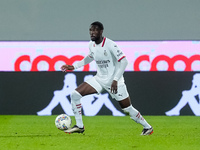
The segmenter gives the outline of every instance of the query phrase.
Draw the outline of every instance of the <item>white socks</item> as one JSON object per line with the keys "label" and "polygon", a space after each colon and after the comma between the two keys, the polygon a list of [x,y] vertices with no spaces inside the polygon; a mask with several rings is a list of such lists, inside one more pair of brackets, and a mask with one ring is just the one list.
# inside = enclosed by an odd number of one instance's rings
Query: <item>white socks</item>
{"label": "white socks", "polygon": [[[80,101],[80,100],[82,97],[82,95],[78,92],[75,90],[71,93],[71,101],[72,109],[74,113],[76,121],[76,124],[79,128],[83,128],[82,113],[82,107]],[[137,111],[131,104],[129,107],[122,109],[124,112],[128,112],[130,116],[130,118],[134,120],[136,122],[140,124],[146,129],[152,128],[151,127],[142,116],[139,111]]]}
{"label": "white socks", "polygon": [[140,124],[146,129],[152,128],[151,127],[142,116],[139,111],[135,109],[131,104],[129,107],[122,109],[123,111],[129,113],[131,119]]}
{"label": "white socks", "polygon": [[75,90],[71,93],[71,101],[72,109],[74,113],[76,122],[76,124],[79,128],[83,128],[82,113],[81,108],[82,110],[82,108],[80,101],[81,97],[82,99],[82,95],[78,92]]}

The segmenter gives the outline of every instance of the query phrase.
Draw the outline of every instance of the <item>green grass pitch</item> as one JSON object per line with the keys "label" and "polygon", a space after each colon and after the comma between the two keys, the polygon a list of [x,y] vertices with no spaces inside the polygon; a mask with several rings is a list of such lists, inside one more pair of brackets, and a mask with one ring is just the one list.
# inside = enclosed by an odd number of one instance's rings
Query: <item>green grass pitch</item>
{"label": "green grass pitch", "polygon": [[[0,150],[127,150],[132,149],[143,150],[186,150],[190,149],[195,150],[200,150],[200,118],[193,116],[181,116],[177,117],[157,116],[143,116],[154,128],[154,133],[149,136],[141,136],[142,126],[136,123],[129,118],[129,116],[122,117],[104,116],[97,116],[91,117],[83,116],[85,127],[85,134],[66,134],[55,127],[54,122],[56,116],[15,115],[7,116],[9,115],[0,115]],[[72,124],[76,123],[72,115]]]}

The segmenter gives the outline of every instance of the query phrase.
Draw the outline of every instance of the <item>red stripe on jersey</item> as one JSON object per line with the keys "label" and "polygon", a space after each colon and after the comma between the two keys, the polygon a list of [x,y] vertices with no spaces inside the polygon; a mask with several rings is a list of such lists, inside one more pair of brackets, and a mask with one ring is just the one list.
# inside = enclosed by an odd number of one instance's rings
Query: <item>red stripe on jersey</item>
{"label": "red stripe on jersey", "polygon": [[118,62],[122,60],[125,56],[122,57],[118,60]]}
{"label": "red stripe on jersey", "polygon": [[102,47],[103,47],[105,43],[106,38],[105,36],[103,40]]}

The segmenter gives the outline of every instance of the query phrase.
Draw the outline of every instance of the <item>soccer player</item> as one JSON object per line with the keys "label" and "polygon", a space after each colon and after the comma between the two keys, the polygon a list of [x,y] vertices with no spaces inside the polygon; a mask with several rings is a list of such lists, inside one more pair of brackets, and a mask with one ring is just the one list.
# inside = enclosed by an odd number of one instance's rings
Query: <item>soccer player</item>
{"label": "soccer player", "polygon": [[64,132],[69,133],[82,133],[85,131],[82,119],[81,104],[80,99],[84,96],[90,94],[99,93],[105,90],[110,94],[112,98],[116,99],[124,112],[129,113],[131,119],[132,119],[137,123],[142,124],[143,128],[141,135],[149,135],[153,133],[153,129],[142,116],[139,111],[132,106],[131,102],[126,86],[124,82],[123,74],[128,63],[128,62],[122,50],[117,46],[115,42],[107,38],[102,35],[104,28],[102,23],[96,21],[91,24],[89,31],[91,40],[89,44],[89,54],[83,59],[74,65],[70,65],[66,64],[61,67],[61,71],[65,72],[68,70],[73,70],[81,67],[95,60],[97,68],[97,73],[95,76],[79,85],[71,94],[71,103],[73,112],[75,116],[76,124],[71,128],[64,131]]}

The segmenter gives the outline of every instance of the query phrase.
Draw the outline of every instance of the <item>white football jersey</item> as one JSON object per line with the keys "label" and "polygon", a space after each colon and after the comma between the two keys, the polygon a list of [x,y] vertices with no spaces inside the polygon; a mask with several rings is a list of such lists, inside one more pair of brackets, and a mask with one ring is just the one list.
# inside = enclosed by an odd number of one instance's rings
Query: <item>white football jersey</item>
{"label": "white football jersey", "polygon": [[[114,76],[116,72],[119,67],[117,62],[124,58],[125,56],[125,55],[121,49],[119,48],[115,42],[105,37],[104,37],[103,41],[99,44],[94,43],[96,42],[90,41],[89,46],[90,51],[89,53],[89,57],[94,59],[96,62],[97,69],[97,73],[95,77],[97,81],[99,81],[101,84],[110,86],[113,80]],[[124,79],[123,76],[119,79],[118,84],[119,85],[121,84],[119,83],[124,83]]]}

